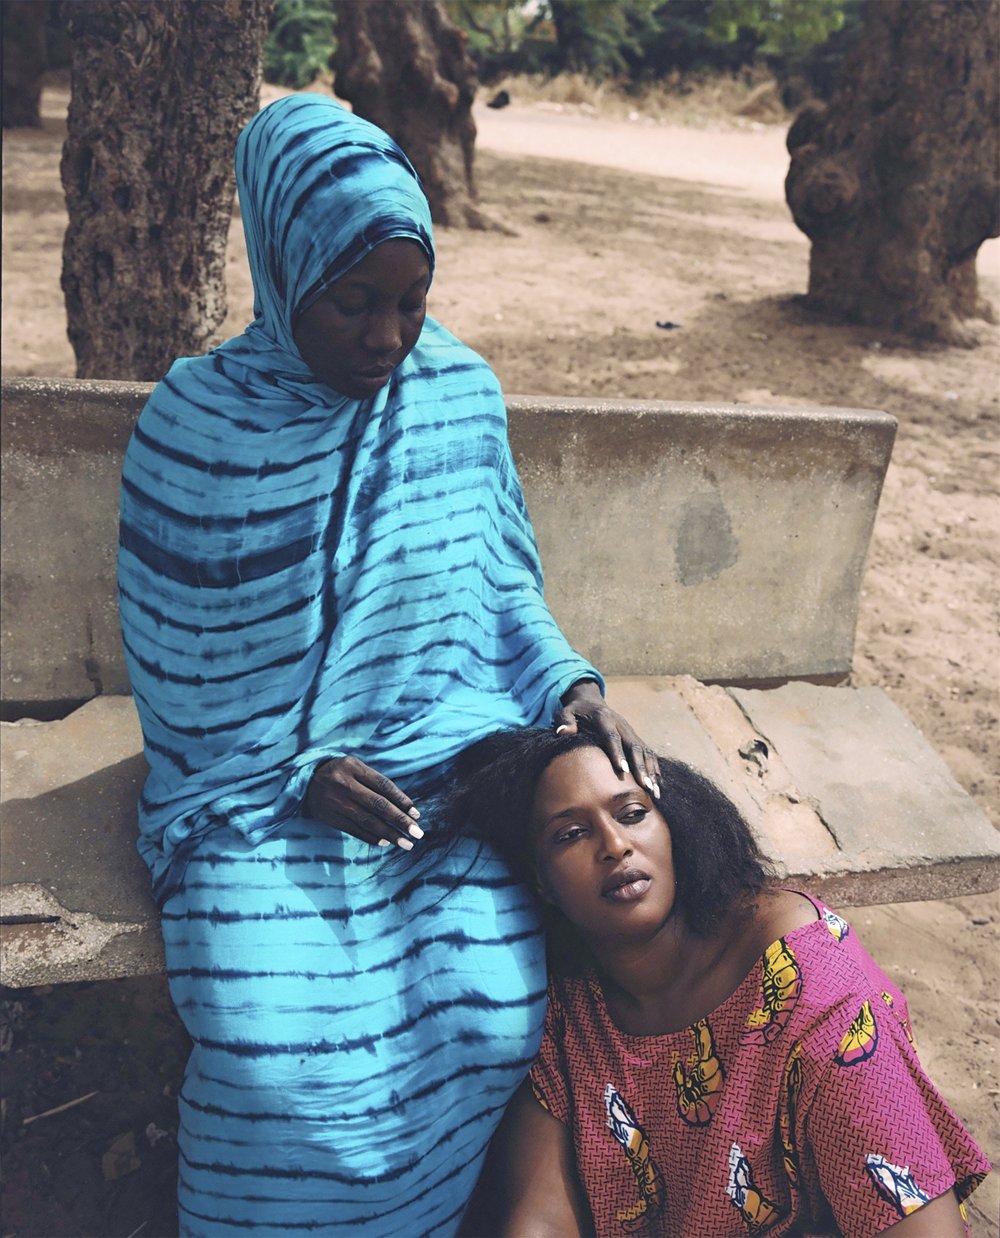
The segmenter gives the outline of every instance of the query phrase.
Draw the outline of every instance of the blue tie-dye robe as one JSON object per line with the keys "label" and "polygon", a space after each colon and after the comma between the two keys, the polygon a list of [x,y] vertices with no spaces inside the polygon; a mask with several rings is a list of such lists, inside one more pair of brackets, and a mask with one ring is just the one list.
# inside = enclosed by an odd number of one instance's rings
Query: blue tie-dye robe
{"label": "blue tie-dye robe", "polygon": [[150,396],[128,449],[123,476],[119,569],[122,631],[151,771],[140,804],[140,847],[160,898],[171,990],[195,1044],[181,1101],[180,1217],[183,1233],[448,1234],[457,1226],[493,1127],[536,1050],[544,1008],[544,968],[535,907],[494,858],[463,844],[424,856],[389,855],[300,814],[308,782],[318,761],[351,753],[398,782],[416,800],[461,747],[502,726],[548,722],[570,685],[598,674],[568,646],[544,604],[537,553],[506,438],[505,411],[496,379],[483,361],[432,320],[387,387],[370,401],[344,398],[312,377],[291,340],[295,315],[384,239],[411,239],[433,258],[429,209],[411,166],[387,135],[319,95],[281,99],[250,121],[237,147],[237,175],[255,292],[255,320],[244,334],[203,357],[180,359]]}

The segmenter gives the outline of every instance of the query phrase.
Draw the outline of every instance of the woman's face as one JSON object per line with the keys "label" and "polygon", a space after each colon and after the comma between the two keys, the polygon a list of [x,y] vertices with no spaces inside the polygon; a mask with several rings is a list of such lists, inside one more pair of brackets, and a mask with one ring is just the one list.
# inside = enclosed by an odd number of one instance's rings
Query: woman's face
{"label": "woman's face", "polygon": [[414,348],[424,323],[430,268],[425,252],[415,241],[392,240],[383,242],[326,290],[322,297],[299,316],[293,335],[300,355],[316,377],[341,394],[358,400],[371,397],[388,382],[392,372]]}
{"label": "woman's face", "polygon": [[676,891],[670,830],[648,794],[629,775],[619,778],[602,749],[584,746],[554,759],[539,780],[531,812],[537,871],[543,893],[591,942],[638,942],[650,939],[664,926],[673,911]]}

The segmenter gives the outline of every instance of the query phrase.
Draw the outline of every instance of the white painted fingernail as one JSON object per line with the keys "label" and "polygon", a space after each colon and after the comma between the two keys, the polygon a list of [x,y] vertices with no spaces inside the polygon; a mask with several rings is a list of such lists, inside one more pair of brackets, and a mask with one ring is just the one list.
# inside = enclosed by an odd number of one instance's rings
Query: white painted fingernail
{"label": "white painted fingernail", "polygon": [[413,849],[413,841],[408,838],[401,837],[396,840],[398,846],[406,851]]}
{"label": "white painted fingernail", "polygon": [[569,730],[568,724],[563,724],[556,728],[555,733],[557,736],[564,732]]}
{"label": "white painted fingernail", "polygon": [[625,773],[629,773],[629,768],[628,764],[626,760],[622,759],[620,762],[620,769]]}
{"label": "white painted fingernail", "polygon": [[382,838],[378,840],[377,845],[382,848],[390,846],[391,844],[390,840]]}
{"label": "white painted fingernail", "polygon": [[654,792],[655,790],[653,783],[651,779],[648,775],[644,775],[642,780],[647,789],[651,792]]}
{"label": "white painted fingernail", "polygon": [[422,839],[424,836],[424,831],[418,826],[414,824],[407,828],[410,836],[416,839]]}
{"label": "white painted fingernail", "polygon": [[408,815],[415,820],[419,819],[420,815],[421,815],[419,811],[416,807],[411,806],[411,807],[408,811]]}
{"label": "white painted fingernail", "polygon": [[660,792],[658,784],[654,782],[653,787],[653,793],[655,798],[660,799]]}

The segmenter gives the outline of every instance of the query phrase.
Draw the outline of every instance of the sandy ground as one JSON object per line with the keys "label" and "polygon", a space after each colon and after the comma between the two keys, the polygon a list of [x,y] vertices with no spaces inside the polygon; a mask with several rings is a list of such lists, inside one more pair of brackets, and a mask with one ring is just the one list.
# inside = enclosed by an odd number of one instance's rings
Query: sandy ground
{"label": "sandy ground", "polygon": [[[620,120],[517,103],[503,112],[479,111],[478,180],[483,206],[514,234],[441,231],[431,311],[491,361],[509,392],[780,403],[808,402],[884,409],[899,418],[899,432],[869,556],[852,681],[881,686],[909,714],[996,823],[1000,760],[998,423],[1000,332],[983,324],[977,350],[915,348],[885,332],[822,324],[794,300],[807,286],[808,245],[783,206],[784,128],[744,123],[682,126]],[[169,1233],[173,1100],[184,1043],[164,1005],[160,980],[4,995],[9,1037],[0,1029],[0,1049],[8,1053],[6,1147],[4,1235]],[[930,1073],[994,1161],[1000,1156],[1000,1006],[1000,904],[994,894],[934,902],[854,909],[847,913],[871,951],[908,994],[919,1049]],[[59,283],[63,212],[57,172],[67,94],[55,89],[45,94],[45,129],[4,135],[4,374],[72,374]],[[249,316],[250,288],[237,225],[229,249],[230,314],[219,338],[239,331]],[[993,1175],[972,1199],[971,1220],[976,1238],[996,1233],[1000,1184]],[[1000,241],[980,251],[982,289],[1000,306]],[[77,1109],[24,1128],[20,1119],[95,1088],[102,1094]],[[108,1177],[110,1144],[133,1131],[135,1155],[115,1163],[129,1172]]]}

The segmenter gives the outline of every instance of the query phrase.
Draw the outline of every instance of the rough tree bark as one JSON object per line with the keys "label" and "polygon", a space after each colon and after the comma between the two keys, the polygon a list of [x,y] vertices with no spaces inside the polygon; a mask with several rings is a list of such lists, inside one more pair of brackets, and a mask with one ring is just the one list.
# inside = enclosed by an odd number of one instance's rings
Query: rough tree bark
{"label": "rough tree bark", "polygon": [[997,188],[1000,171],[1000,122],[997,55],[1000,44],[1000,0],[881,0],[868,6],[865,28],[845,61],[841,86],[828,105],[808,104],[793,123],[786,142],[792,159],[784,188],[795,222],[812,239],[808,302],[831,316],[885,327],[948,343],[972,345],[978,337],[963,320],[978,317],[994,321],[993,309],[979,295],[974,261],[981,242],[1000,233]]}
{"label": "rough tree bark", "polygon": [[473,169],[476,129],[471,110],[477,83],[474,65],[466,50],[466,35],[448,19],[440,0],[340,0],[337,11],[337,48],[333,60],[336,93],[351,103],[355,112],[387,131],[405,151],[423,181],[435,223],[482,228],[492,226],[476,204]]}
{"label": "rough tree bark", "polygon": [[78,377],[158,380],[176,356],[202,352],[225,315],[225,252],[234,194],[233,151],[238,131],[258,107],[261,57],[271,0],[89,0],[67,6],[72,44],[72,93],[61,170],[69,217],[64,245],[62,284]]}
{"label": "rough tree bark", "polygon": [[50,6],[40,0],[2,0],[2,128],[41,126],[40,105],[43,73],[46,67],[46,25]]}

